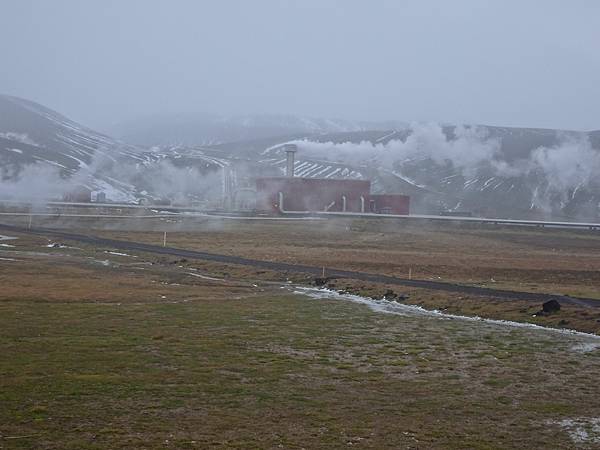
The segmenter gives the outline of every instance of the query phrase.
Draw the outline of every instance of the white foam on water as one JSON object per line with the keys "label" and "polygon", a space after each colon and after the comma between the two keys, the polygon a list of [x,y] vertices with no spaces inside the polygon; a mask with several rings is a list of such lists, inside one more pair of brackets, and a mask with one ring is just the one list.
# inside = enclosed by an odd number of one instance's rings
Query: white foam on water
{"label": "white foam on water", "polygon": [[336,291],[324,288],[302,287],[296,286],[293,292],[313,298],[318,299],[334,299],[350,301],[366,305],[371,309],[376,312],[406,316],[419,317],[430,317],[445,320],[458,320],[472,322],[478,322],[506,327],[521,328],[552,333],[586,339],[583,341],[579,342],[570,349],[574,351],[588,352],[600,347],[600,336],[593,334],[575,331],[575,330],[551,328],[529,323],[524,323],[504,320],[483,318],[476,316],[472,317],[446,313],[436,310],[428,310],[419,306],[399,303],[386,300],[377,300],[352,294],[341,294]]}

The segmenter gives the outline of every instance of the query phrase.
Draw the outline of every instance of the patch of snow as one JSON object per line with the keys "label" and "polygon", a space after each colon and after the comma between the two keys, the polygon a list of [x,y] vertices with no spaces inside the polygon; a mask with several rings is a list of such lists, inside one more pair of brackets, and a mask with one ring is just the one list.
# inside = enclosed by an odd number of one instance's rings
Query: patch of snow
{"label": "patch of snow", "polygon": [[330,173],[326,175],[325,174],[325,178],[330,178],[334,176],[342,170],[339,168],[337,168]]}
{"label": "patch of snow", "polygon": [[69,247],[63,244],[55,243],[50,243],[46,245],[45,246],[45,247],[50,248],[69,248]]}
{"label": "patch of snow", "polygon": [[600,348],[600,342],[583,342],[575,345],[571,347],[571,350],[574,351],[578,352],[585,353],[591,352],[599,348]]}
{"label": "patch of snow", "polygon": [[0,137],[8,140],[13,141],[32,146],[40,147],[40,145],[30,138],[26,133],[10,132],[4,132],[0,133]]}
{"label": "patch of snow", "polygon": [[380,142],[392,137],[394,135],[398,132],[394,130],[394,131],[379,138],[374,141],[376,142]]}
{"label": "patch of snow", "polygon": [[396,177],[410,184],[420,188],[425,188],[425,186],[420,184],[419,184],[413,180],[397,171],[392,171],[391,173]]}
{"label": "patch of snow", "polygon": [[7,236],[3,235],[0,235],[0,241],[9,240],[14,240],[19,239],[16,237]]}
{"label": "patch of snow", "polygon": [[572,419],[566,419],[559,421],[554,421],[549,423],[557,424],[566,431],[573,442],[577,444],[600,444],[600,418],[574,418]]}
{"label": "patch of snow", "polygon": [[467,180],[464,184],[464,188],[466,189],[468,188],[475,183],[479,182],[479,178],[475,178],[473,179]]}
{"label": "patch of snow", "polygon": [[3,243],[1,245],[0,243],[0,247],[12,248],[16,246],[12,245]]}

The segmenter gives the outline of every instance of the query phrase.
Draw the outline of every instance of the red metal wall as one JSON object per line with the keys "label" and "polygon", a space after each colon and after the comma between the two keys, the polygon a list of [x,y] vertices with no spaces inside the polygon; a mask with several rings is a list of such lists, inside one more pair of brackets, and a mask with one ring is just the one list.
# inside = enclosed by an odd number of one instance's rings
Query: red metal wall
{"label": "red metal wall", "polygon": [[410,197],[405,195],[397,194],[374,194],[369,196],[369,201],[366,207],[366,212],[371,212],[381,214],[385,214],[408,215],[410,207]]}
{"label": "red metal wall", "polygon": [[257,202],[256,209],[262,211],[279,212],[279,192],[283,193],[284,202],[283,209],[290,211],[324,211],[332,202],[336,203],[328,211],[342,211],[342,197],[346,196],[346,212],[361,212],[361,195],[365,200],[365,211],[368,207],[370,188],[370,181],[364,180],[348,180],[303,178],[270,177],[256,179],[257,195]]}
{"label": "red metal wall", "polygon": [[63,195],[63,201],[67,202],[86,203],[91,202],[91,191],[85,187],[79,187],[79,186],[64,194]]}

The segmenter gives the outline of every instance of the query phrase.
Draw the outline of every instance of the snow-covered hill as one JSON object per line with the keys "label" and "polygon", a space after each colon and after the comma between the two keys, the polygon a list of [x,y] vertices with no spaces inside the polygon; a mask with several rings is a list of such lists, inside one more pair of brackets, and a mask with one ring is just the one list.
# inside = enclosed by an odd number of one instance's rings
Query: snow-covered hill
{"label": "snow-covered hill", "polygon": [[[522,128],[425,124],[375,124],[281,116],[257,116],[228,118],[210,116],[192,134],[174,129],[165,130],[159,121],[153,131],[158,139],[149,138],[153,146],[143,147],[130,145],[84,127],[41,105],[14,97],[0,96],[0,199],[25,194],[55,196],[77,184],[106,193],[109,199],[119,201],[136,201],[142,198],[200,202],[216,205],[224,192],[251,187],[255,176],[284,174],[285,162],[282,145],[291,142],[298,144],[296,175],[301,177],[371,179],[374,192],[393,192],[411,194],[413,211],[427,213],[446,211],[463,211],[481,215],[519,218],[535,216],[596,219],[600,200],[600,184],[596,177],[600,170],[600,131],[585,132]],[[192,140],[192,143],[156,145],[162,139],[167,142]],[[137,133],[133,127],[121,134]]]}
{"label": "snow-covered hill", "polygon": [[167,198],[183,200],[191,198],[200,199],[209,191],[215,194],[221,189],[222,168],[228,164],[227,160],[204,152],[199,149],[184,149],[177,146],[147,149],[127,144],[83,126],[44,106],[24,99],[10,96],[0,96],[0,199],[60,199],[65,193],[85,187],[96,193],[103,192],[111,201],[135,202],[142,198],[161,199]]}
{"label": "snow-covered hill", "polygon": [[[133,200],[132,186],[104,174],[99,168],[112,166],[116,164],[135,164],[145,160],[138,148],[123,143],[81,125],[42,105],[20,98],[1,95],[0,100],[0,179],[4,181],[0,186],[0,197],[23,195],[38,196],[44,194],[51,197],[55,197],[72,188],[74,183],[88,187],[93,190],[108,192],[116,200]],[[74,177],[73,183],[66,181]]]}
{"label": "snow-covered hill", "polygon": [[28,163],[39,161],[59,167],[67,171],[73,171],[91,164],[92,160],[99,157],[114,161],[121,159],[140,160],[139,149],[121,142],[76,123],[56,112],[36,103],[16,97],[0,95],[0,151],[5,162]]}
{"label": "snow-covered hill", "polygon": [[[330,167],[337,171],[334,176],[354,177],[358,175],[374,180],[374,190],[410,194],[413,198],[414,211],[429,213],[445,211],[463,211],[481,215],[511,217],[551,217],[596,219],[600,200],[600,185],[596,175],[600,170],[600,152],[598,148],[598,132],[587,133],[570,131],[479,126],[442,126],[435,124],[413,124],[409,129],[338,133],[287,140],[298,145],[298,161],[295,166],[306,176],[313,176]],[[283,169],[282,143],[272,143],[260,153],[264,161]]]}

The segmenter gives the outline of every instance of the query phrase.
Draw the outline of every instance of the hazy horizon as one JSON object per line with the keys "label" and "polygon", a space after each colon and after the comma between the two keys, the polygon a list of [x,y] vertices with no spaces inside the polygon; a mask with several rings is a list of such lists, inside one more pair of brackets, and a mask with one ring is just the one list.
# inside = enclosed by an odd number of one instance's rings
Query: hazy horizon
{"label": "hazy horizon", "polygon": [[587,1],[562,2],[398,1],[237,1],[201,2],[186,0],[168,2],[133,0],[126,2],[114,0],[80,2],[65,0],[4,0],[0,6],[0,13],[5,19],[0,35],[3,69],[0,73],[0,93],[32,99],[92,128],[105,128],[112,124],[149,115],[207,113],[230,115],[261,114],[285,114],[349,120],[460,123],[583,130],[600,129],[599,53],[600,27],[594,26],[600,12],[600,3]]}

